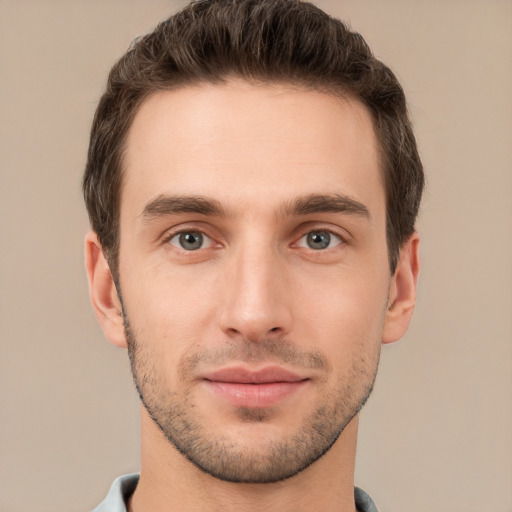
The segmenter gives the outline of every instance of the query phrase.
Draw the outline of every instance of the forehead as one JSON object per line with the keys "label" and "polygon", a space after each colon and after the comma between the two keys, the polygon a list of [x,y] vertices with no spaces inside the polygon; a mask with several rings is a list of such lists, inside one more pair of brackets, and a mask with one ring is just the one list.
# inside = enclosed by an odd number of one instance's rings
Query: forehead
{"label": "forehead", "polygon": [[376,140],[370,113],[358,100],[282,85],[256,85],[241,81],[232,81],[222,85],[205,84],[155,93],[144,102],[135,117],[128,134],[124,163],[124,183],[121,200],[121,217],[125,208],[141,212],[148,201],[161,194],[197,194],[214,198],[235,208],[271,208],[273,203],[283,203],[297,196],[313,193],[340,193],[369,204],[370,208],[384,208],[384,195]]}

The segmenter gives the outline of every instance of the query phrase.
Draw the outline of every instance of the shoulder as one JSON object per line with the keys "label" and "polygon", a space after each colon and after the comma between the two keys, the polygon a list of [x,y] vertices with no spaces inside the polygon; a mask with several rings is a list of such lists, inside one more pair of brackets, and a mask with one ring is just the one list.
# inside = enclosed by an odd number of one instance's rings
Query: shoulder
{"label": "shoulder", "polygon": [[126,512],[126,501],[133,493],[139,480],[139,476],[138,472],[133,474],[129,474],[118,477],[113,483],[104,501],[93,510],[93,512]]}
{"label": "shoulder", "polygon": [[355,486],[354,492],[356,508],[358,512],[379,512],[373,500],[366,492],[359,488]]}

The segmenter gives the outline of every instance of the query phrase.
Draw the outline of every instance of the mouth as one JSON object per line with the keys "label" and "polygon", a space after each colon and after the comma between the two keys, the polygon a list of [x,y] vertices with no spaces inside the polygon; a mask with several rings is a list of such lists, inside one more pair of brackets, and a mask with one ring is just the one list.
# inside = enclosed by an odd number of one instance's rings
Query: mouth
{"label": "mouth", "polygon": [[226,368],[207,374],[202,377],[203,382],[216,397],[236,407],[257,408],[263,408],[275,405],[298,392],[310,379],[277,366],[272,366],[255,370],[239,367]]}

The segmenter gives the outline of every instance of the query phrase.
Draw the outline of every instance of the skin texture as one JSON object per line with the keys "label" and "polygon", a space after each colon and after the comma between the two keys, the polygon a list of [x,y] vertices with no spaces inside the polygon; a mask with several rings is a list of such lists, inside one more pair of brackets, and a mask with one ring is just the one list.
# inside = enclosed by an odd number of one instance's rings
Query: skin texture
{"label": "skin texture", "polygon": [[[282,85],[257,85],[234,80],[224,85],[203,85],[154,94],[143,105],[130,128],[125,159],[125,179],[121,197],[119,281],[122,303],[94,232],[86,238],[86,261],[93,305],[106,335],[115,345],[128,348],[135,381],[142,398],[142,478],[129,506],[135,511],[152,510],[354,510],[353,478],[358,412],[372,390],[382,342],[397,341],[406,331],[413,311],[418,270],[418,238],[416,234],[404,245],[395,275],[389,273],[385,225],[385,197],[371,116],[360,102]],[[300,384],[269,402],[265,386],[247,391],[226,392],[210,380],[215,371],[234,370],[246,373],[291,371]]]}

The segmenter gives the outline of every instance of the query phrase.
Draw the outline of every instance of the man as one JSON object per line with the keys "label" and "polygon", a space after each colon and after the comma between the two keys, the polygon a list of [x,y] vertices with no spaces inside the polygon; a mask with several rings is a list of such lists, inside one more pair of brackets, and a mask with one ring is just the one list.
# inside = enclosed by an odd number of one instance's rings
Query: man
{"label": "man", "polygon": [[93,124],[83,190],[93,230],[86,237],[86,265],[94,310],[108,340],[127,349],[136,386],[141,399],[141,473],[119,478],[97,511],[338,511],[376,511],[371,498],[353,485],[358,413],[372,391],[382,343],[396,342],[407,330],[414,307],[418,268],[418,236],[414,228],[423,186],[423,173],[401,88],[391,71],[374,57],[362,38],[312,5],[294,0],[212,0],[194,2],[135,43],[113,68]]}

